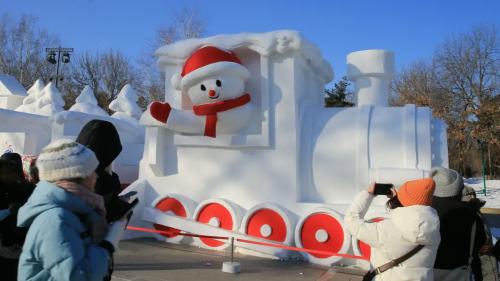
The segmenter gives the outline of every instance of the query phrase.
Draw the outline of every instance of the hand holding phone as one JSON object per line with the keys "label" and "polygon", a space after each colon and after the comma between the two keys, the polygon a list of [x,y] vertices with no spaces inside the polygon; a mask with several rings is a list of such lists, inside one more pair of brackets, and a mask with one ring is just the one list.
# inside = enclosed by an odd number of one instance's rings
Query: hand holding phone
{"label": "hand holding phone", "polygon": [[118,214],[117,218],[123,218],[128,215],[139,202],[139,199],[137,198],[135,198],[132,202],[128,203],[128,204],[125,208],[121,210],[120,214]]}
{"label": "hand holding phone", "polygon": [[128,192],[124,194],[118,196],[119,199],[125,202],[129,202],[131,197],[136,195],[137,193],[137,191],[131,191],[129,192]]}
{"label": "hand holding phone", "polygon": [[391,190],[394,186],[393,184],[387,183],[375,183],[373,193],[375,195],[384,195],[388,196],[392,195],[392,190]]}

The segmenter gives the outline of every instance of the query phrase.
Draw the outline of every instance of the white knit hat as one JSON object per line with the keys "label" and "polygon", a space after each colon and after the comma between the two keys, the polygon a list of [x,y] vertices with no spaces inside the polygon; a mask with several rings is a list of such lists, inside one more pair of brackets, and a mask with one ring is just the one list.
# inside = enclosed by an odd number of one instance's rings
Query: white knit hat
{"label": "white knit hat", "polygon": [[37,158],[36,162],[39,172],[39,179],[51,182],[64,179],[87,178],[96,169],[99,163],[93,151],[80,144],[68,139],[60,139],[52,142],[44,148]]}
{"label": "white knit hat", "polygon": [[441,167],[435,167],[431,169],[431,175],[436,184],[435,193],[434,191],[434,196],[439,197],[452,197],[460,195],[464,185],[463,183],[462,176],[458,172],[454,170]]}

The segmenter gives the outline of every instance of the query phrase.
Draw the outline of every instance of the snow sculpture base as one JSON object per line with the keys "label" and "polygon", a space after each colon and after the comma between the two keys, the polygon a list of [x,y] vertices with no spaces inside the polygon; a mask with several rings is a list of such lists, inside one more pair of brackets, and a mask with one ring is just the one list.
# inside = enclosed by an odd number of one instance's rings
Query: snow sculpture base
{"label": "snow sculpture base", "polygon": [[37,155],[44,146],[49,143],[51,138],[50,131],[50,122],[47,117],[31,114],[2,109],[0,109],[0,131],[0,154],[9,151],[18,153],[22,155]]}
{"label": "snow sculpture base", "polygon": [[228,273],[234,274],[242,272],[241,271],[241,264],[238,262],[223,262],[222,271]]}

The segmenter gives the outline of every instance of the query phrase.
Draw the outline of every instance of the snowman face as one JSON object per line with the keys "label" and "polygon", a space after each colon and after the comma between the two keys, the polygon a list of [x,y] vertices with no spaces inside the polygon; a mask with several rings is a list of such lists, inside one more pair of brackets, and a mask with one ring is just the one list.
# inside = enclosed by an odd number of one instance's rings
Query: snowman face
{"label": "snowman face", "polygon": [[188,89],[187,93],[191,100],[193,104],[201,104],[212,103],[223,100],[235,98],[244,94],[245,84],[244,80],[237,76],[225,75],[226,76],[212,77],[201,80],[201,81],[193,85]]}

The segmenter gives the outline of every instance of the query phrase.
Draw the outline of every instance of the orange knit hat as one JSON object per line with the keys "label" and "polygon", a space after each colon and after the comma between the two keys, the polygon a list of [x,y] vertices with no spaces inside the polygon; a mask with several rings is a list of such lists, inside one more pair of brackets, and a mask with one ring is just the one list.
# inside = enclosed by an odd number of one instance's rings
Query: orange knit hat
{"label": "orange knit hat", "polygon": [[423,178],[425,179],[414,180],[405,182],[399,189],[397,192],[397,196],[400,202],[403,206],[422,205],[431,205],[434,192],[435,188],[435,183],[432,178]]}

